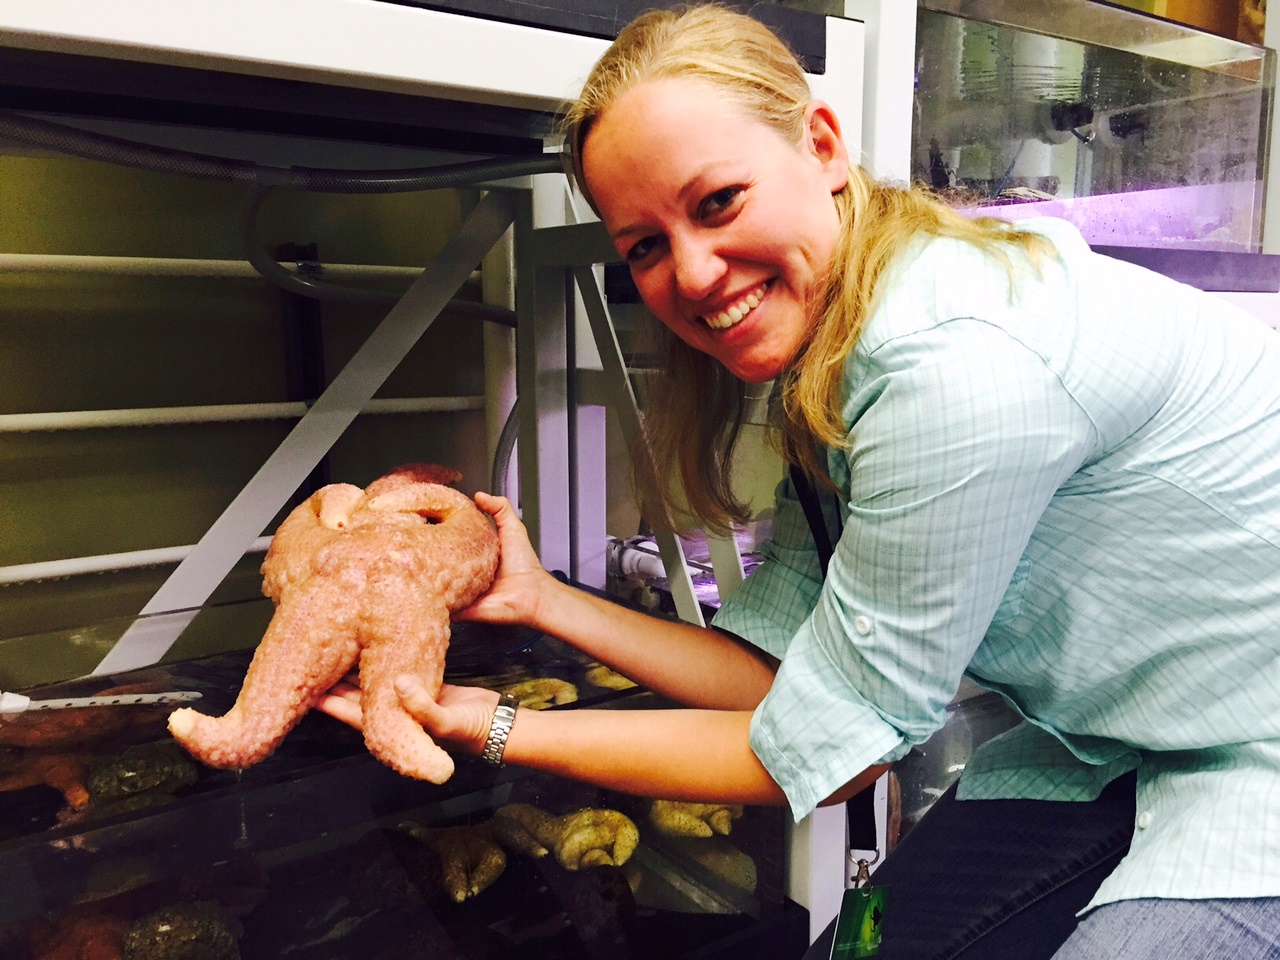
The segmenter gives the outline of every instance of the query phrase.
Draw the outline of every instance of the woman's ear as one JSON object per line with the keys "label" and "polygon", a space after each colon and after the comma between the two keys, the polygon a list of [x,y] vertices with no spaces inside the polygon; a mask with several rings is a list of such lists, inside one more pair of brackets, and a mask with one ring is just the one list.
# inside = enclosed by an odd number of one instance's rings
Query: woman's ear
{"label": "woman's ear", "polygon": [[806,147],[821,165],[824,179],[833,194],[844,188],[849,178],[849,154],[842,135],[839,121],[833,109],[825,101],[813,100],[807,106],[805,112]]}

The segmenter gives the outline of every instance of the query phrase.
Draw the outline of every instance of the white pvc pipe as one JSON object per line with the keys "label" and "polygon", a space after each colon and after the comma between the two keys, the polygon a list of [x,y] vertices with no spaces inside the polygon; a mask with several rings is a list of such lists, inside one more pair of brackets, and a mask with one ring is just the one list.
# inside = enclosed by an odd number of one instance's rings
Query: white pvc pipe
{"label": "white pvc pipe", "polygon": [[[65,559],[0,567],[0,585],[6,585],[96,573],[100,573],[177,563],[183,559],[194,549],[194,545],[188,545]],[[249,552],[254,553],[265,552],[273,538],[265,536],[254,541]]]}
{"label": "white pvc pipe", "polygon": [[[158,426],[182,424],[301,418],[307,411],[307,403],[295,402],[168,407],[14,414],[0,415],[0,433]],[[365,414],[445,413],[484,409],[486,399],[482,396],[373,399],[362,409]]]}
{"label": "white pvc pipe", "polygon": [[[0,253],[0,274],[72,274],[118,276],[263,279],[248,261],[234,260],[108,256],[95,256]],[[407,266],[322,263],[319,275],[334,279],[386,279],[413,280],[422,273],[422,267]]]}

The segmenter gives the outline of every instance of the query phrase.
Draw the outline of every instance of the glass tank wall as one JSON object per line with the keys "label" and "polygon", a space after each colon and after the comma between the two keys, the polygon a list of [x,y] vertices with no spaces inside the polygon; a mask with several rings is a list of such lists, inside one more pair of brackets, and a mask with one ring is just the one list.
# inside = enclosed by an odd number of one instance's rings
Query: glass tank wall
{"label": "glass tank wall", "polygon": [[[130,703],[132,695],[182,692],[206,715],[222,716],[235,700],[251,654],[237,650],[115,675],[25,688],[33,702],[91,695],[119,703],[0,714],[0,959],[37,960],[89,956],[130,960],[447,960],[626,960],[644,958],[743,960],[799,956],[807,942],[808,913],[785,900],[785,809],[691,804],[621,794],[513,767],[496,769],[466,756],[443,785],[407,778],[374,760],[357,732],[316,711],[309,712],[269,758],[242,771],[211,769],[182,751],[165,726],[172,707]],[[531,709],[662,709],[669,705],[553,639],[523,628],[457,624],[445,676],[452,682],[506,690]],[[270,602],[205,607],[198,621],[206,631],[248,634]],[[42,645],[109,642],[125,625],[112,622],[31,640]],[[0,664],[12,653],[0,644]]]}
{"label": "glass tank wall", "polygon": [[962,205],[1009,218],[1050,215],[1073,221],[1090,243],[1248,252],[1260,251],[1262,209],[1274,75],[1275,52],[1092,0],[921,0],[918,17],[915,110],[913,122],[913,175]]}

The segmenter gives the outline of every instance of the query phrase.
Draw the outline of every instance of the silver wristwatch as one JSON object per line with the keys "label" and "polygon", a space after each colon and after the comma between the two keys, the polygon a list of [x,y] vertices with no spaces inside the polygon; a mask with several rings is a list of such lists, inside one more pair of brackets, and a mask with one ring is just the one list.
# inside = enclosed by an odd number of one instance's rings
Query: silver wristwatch
{"label": "silver wristwatch", "polygon": [[493,717],[487,739],[481,754],[481,759],[494,766],[501,766],[504,751],[511,730],[513,726],[519,701],[513,697],[503,694],[500,698]]}

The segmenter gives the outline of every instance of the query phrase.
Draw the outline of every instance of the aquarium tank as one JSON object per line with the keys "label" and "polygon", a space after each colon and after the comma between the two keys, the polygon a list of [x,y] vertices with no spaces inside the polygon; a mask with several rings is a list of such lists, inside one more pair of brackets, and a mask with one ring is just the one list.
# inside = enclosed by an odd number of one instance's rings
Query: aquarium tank
{"label": "aquarium tank", "polygon": [[1247,252],[1259,252],[1275,66],[1274,51],[1123,7],[1086,0],[921,0],[918,13],[912,151],[913,176],[963,208],[1012,219],[1050,214],[1073,222],[1091,244]]}

